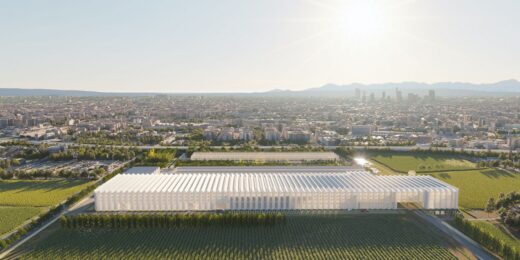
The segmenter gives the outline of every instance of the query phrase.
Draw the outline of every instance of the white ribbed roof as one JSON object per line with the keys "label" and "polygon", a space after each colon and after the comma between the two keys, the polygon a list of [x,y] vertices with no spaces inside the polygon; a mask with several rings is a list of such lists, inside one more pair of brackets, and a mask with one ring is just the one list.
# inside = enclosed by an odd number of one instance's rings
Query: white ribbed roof
{"label": "white ribbed roof", "polygon": [[323,160],[339,160],[339,156],[333,152],[194,152],[191,157],[191,160],[230,160],[259,161],[281,161],[285,160],[290,161],[300,161]]}
{"label": "white ribbed roof", "polygon": [[319,167],[307,167],[298,169],[298,167],[223,167],[219,172],[217,167],[193,167],[191,168],[179,168],[175,174],[160,175],[138,174],[119,174],[101,186],[97,188],[95,192],[226,192],[234,193],[251,192],[303,192],[349,190],[362,190],[401,191],[405,189],[417,190],[446,189],[454,191],[456,188],[434,178],[430,176],[376,176],[363,170],[340,167],[324,167],[321,171]]}

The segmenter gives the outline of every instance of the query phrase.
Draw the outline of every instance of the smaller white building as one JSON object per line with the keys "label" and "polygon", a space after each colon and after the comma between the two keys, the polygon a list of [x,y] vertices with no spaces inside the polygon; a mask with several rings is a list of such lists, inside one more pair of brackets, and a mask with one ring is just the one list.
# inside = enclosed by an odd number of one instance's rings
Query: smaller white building
{"label": "smaller white building", "polygon": [[340,159],[336,153],[332,152],[196,152],[191,155],[191,160],[198,161],[212,161],[216,160],[221,161],[271,161],[285,162],[320,161],[336,161]]}

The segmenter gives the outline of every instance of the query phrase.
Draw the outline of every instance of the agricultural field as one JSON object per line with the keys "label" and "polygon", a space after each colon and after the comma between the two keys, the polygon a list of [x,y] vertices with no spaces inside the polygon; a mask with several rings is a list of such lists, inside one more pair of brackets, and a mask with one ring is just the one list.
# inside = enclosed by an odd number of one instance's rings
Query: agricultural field
{"label": "agricultural field", "polygon": [[472,225],[473,224],[482,228],[486,230],[494,236],[504,241],[508,244],[512,246],[518,251],[520,250],[520,241],[518,238],[514,237],[514,235],[503,230],[504,227],[500,227],[494,224],[487,221],[472,221]]}
{"label": "agricultural field", "polygon": [[483,169],[481,170],[445,172],[430,173],[430,175],[435,177],[452,185],[459,188],[459,206],[461,207],[475,209],[480,209],[484,208],[487,201],[490,197],[497,197],[500,192],[507,193],[513,191],[520,191],[520,174],[513,173],[506,171],[495,169]]}
{"label": "agricultural field", "polygon": [[58,204],[67,198],[83,189],[90,184],[88,181],[79,180],[75,181],[61,180],[6,180],[0,182],[0,235],[4,234],[12,230],[22,224],[27,220],[39,214],[44,212],[51,206]]}
{"label": "agricultural field", "polygon": [[7,180],[3,181],[0,181],[0,206],[31,206],[38,207],[55,205],[88,186],[90,182],[83,180],[13,180]]}
{"label": "agricultural field", "polygon": [[218,226],[145,229],[124,229],[112,230],[104,228],[82,229],[68,229],[55,226],[54,231],[33,240],[15,251],[10,257],[53,259],[66,258],[87,259],[91,258],[118,259],[270,259],[455,259],[441,239],[417,223],[413,216],[406,214],[392,214],[366,215],[298,216],[288,216],[287,223],[269,227],[263,226],[248,226],[225,227]]}
{"label": "agricultural field", "polygon": [[[416,155],[401,153],[375,153],[369,158],[373,161],[373,166],[379,170],[381,175],[387,175],[405,173],[409,170],[414,169],[420,174],[427,174],[439,179],[459,188],[459,206],[464,208],[475,209],[482,209],[490,197],[498,197],[499,192],[507,193],[513,191],[520,191],[520,174],[510,172],[491,168],[483,169],[477,169],[474,163],[461,159],[455,159],[440,155]],[[471,170],[464,170],[465,167]],[[429,169],[426,165],[430,165]],[[451,171],[446,169],[452,169]]]}
{"label": "agricultural field", "polygon": [[407,153],[375,153],[370,155],[370,159],[375,161],[397,172],[406,173],[410,170],[413,170],[419,173],[424,172],[453,171],[456,170],[471,170],[477,168],[476,164],[467,160],[441,155],[431,155]]}
{"label": "agricultural field", "polygon": [[6,207],[0,206],[0,235],[7,233],[43,211],[44,209],[37,207]]}

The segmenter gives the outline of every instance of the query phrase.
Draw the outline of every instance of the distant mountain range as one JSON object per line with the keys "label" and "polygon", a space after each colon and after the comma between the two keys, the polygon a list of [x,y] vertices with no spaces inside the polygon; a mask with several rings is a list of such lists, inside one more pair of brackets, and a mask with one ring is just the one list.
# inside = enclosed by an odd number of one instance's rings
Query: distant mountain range
{"label": "distant mountain range", "polygon": [[[265,92],[247,93],[191,93],[191,95],[237,95],[246,96],[250,95],[255,96],[354,96],[357,88],[368,96],[372,93],[379,95],[385,92],[387,96],[391,96],[395,95],[396,88],[400,90],[404,96],[410,93],[421,95],[426,95],[429,90],[435,90],[437,96],[455,97],[456,96],[491,96],[520,95],[520,82],[516,80],[507,80],[495,83],[481,84],[450,82],[446,82],[430,84],[425,83],[413,82],[370,84],[366,84],[354,83],[346,85],[329,84],[319,87],[296,91],[290,90],[283,90],[277,89]],[[164,94],[185,95],[190,95],[190,93],[163,93],[143,92],[139,93],[129,92],[124,93],[112,92],[103,92],[72,90],[34,89],[4,88],[0,88],[0,96],[72,96],[81,97],[94,96],[98,97],[107,96],[151,96]]]}
{"label": "distant mountain range", "polygon": [[412,93],[420,95],[426,95],[429,90],[435,90],[437,96],[480,96],[491,95],[495,96],[500,95],[520,95],[520,82],[516,80],[507,80],[495,83],[483,84],[464,83],[454,82],[446,82],[430,84],[415,82],[390,83],[374,84],[366,84],[354,83],[346,85],[328,84],[321,87],[307,89],[298,91],[284,90],[279,89],[266,92],[275,95],[279,95],[326,96],[349,95],[354,95],[357,88],[363,93],[364,91],[367,96],[371,93],[378,94],[385,92],[387,96],[394,96],[396,89],[400,90],[404,96],[408,93]]}

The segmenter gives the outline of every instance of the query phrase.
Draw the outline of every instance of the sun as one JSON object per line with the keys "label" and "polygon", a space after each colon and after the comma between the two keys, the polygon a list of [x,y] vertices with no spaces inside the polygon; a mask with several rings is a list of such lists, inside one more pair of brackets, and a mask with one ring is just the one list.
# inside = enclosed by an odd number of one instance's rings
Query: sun
{"label": "sun", "polygon": [[389,21],[385,15],[385,11],[383,7],[374,1],[365,0],[367,1],[352,1],[345,4],[337,14],[336,20],[338,29],[342,33],[346,34],[347,37],[352,38],[374,38],[382,36],[385,32],[385,27]]}

